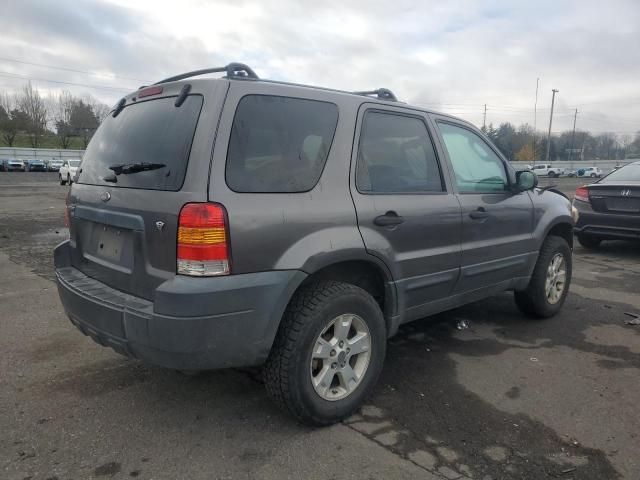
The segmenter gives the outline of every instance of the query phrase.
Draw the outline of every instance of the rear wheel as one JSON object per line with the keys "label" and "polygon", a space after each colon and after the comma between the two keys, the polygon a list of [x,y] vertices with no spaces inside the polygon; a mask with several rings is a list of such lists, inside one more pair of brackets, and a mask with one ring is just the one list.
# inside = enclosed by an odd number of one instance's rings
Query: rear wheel
{"label": "rear wheel", "polygon": [[526,290],[515,292],[515,301],[520,310],[527,315],[539,318],[547,318],[556,314],[562,307],[567,295],[572,275],[572,262],[571,251],[566,240],[556,236],[549,236],[543,244],[529,284]]}
{"label": "rear wheel", "polygon": [[577,236],[577,238],[579,243],[584,247],[588,249],[593,249],[597,248],[600,244],[602,240],[599,238],[592,235],[586,234],[581,234]]}
{"label": "rear wheel", "polygon": [[598,176],[594,173],[591,173],[590,176],[591,178],[595,178]]}
{"label": "rear wheel", "polygon": [[317,426],[329,425],[348,417],[359,407],[372,390],[382,369],[386,346],[386,329],[382,313],[378,304],[365,290],[350,284],[332,281],[309,284],[296,293],[285,313],[269,357],[263,371],[265,386],[270,397],[304,423]]}
{"label": "rear wheel", "polygon": [[554,178],[558,175],[554,172],[552,171],[550,172],[549,173],[549,177]]}

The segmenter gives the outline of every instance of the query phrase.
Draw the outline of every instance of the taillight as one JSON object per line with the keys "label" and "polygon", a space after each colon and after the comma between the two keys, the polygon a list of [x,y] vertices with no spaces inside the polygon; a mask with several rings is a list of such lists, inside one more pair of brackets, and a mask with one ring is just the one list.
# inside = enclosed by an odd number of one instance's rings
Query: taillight
{"label": "taillight", "polygon": [[590,202],[589,195],[589,191],[587,187],[586,186],[582,186],[582,187],[577,188],[574,196],[575,199],[585,202]]}
{"label": "taillight", "polygon": [[70,198],[70,189],[68,189],[66,194],[65,197],[64,218],[64,223],[65,227],[69,228],[70,226],[70,204],[69,206]]}
{"label": "taillight", "polygon": [[230,273],[230,264],[228,228],[226,212],[223,206],[215,203],[190,203],[184,205],[180,213],[179,218],[177,245],[177,274],[196,276],[205,276],[226,275]]}
{"label": "taillight", "polygon": [[141,98],[160,94],[163,90],[163,88],[159,86],[151,86],[153,87],[146,88],[138,91],[138,95],[137,93],[138,98]]}

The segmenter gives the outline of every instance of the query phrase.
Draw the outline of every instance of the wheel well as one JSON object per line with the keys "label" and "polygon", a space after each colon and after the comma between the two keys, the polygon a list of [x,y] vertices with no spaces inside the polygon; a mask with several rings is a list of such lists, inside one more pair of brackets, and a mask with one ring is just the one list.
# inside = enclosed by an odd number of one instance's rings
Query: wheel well
{"label": "wheel well", "polygon": [[302,286],[314,281],[327,280],[333,280],[353,284],[367,291],[376,301],[387,317],[385,307],[391,307],[391,302],[387,297],[385,276],[379,267],[373,263],[359,260],[342,262],[326,266],[310,275],[303,283]]}
{"label": "wheel well", "polygon": [[561,223],[553,226],[549,232],[548,231],[548,236],[557,236],[562,238],[566,240],[570,247],[573,248],[573,228],[571,224],[565,223]]}

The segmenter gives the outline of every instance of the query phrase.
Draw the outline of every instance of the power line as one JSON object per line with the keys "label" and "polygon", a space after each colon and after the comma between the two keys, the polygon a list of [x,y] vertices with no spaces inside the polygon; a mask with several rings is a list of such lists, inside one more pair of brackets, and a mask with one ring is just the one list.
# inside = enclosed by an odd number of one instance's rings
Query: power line
{"label": "power line", "polygon": [[10,72],[6,72],[0,71],[0,76],[11,78],[19,78],[34,81],[69,85],[74,86],[78,86],[97,89],[109,90],[123,92],[128,93],[135,89],[127,90],[120,88],[101,85],[93,85],[80,83],[60,81],[56,80],[35,78],[24,75],[16,74]]}
{"label": "power line", "polygon": [[110,75],[102,74],[98,72],[94,72],[69,68],[67,67],[61,67],[20,60],[13,59],[2,57],[0,57],[0,61],[3,61],[17,63],[28,65],[41,67],[71,72],[78,73],[106,78],[119,78],[125,80],[127,80],[144,83],[154,83],[148,80],[143,80],[135,78],[116,75]]}

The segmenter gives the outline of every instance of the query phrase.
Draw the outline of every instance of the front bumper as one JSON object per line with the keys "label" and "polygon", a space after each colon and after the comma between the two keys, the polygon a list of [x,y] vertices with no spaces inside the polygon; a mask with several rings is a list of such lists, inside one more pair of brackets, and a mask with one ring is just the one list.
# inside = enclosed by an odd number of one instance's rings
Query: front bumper
{"label": "front bumper", "polygon": [[305,273],[297,270],[275,271],[220,277],[197,278],[177,275],[161,284],[156,290],[153,302],[114,289],[86,275],[71,265],[68,240],[55,249],[55,262],[58,291],[66,313],[77,328],[103,346],[109,346],[119,353],[168,368],[196,370],[259,365],[267,358],[285,308],[294,291],[306,277]]}
{"label": "front bumper", "polygon": [[574,233],[592,235],[602,239],[640,240],[640,215],[634,214],[607,213],[594,211],[589,203],[575,200],[573,204],[577,209],[579,213],[579,217],[574,229]]}

